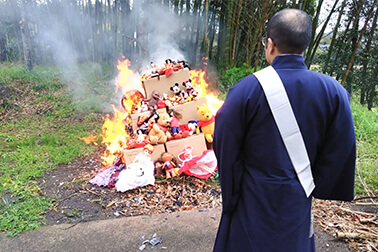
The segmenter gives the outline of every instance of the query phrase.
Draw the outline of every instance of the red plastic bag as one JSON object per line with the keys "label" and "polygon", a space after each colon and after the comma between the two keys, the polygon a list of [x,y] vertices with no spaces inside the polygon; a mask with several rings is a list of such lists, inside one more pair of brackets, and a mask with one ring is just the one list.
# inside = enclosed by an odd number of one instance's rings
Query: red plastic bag
{"label": "red plastic bag", "polygon": [[[195,156],[191,157],[191,155],[185,155],[190,158],[184,160],[184,161],[181,165],[181,167],[178,172],[179,174],[183,173],[192,176],[202,179],[207,179],[211,176],[216,174],[215,173],[217,169],[217,160],[215,154],[213,150],[205,150],[201,156]],[[188,153],[187,149],[183,152]]]}

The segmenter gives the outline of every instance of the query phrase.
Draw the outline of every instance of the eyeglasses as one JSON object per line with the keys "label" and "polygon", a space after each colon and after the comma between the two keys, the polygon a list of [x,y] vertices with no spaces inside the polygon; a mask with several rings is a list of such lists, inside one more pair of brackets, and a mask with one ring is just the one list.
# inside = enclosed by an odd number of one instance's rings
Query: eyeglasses
{"label": "eyeglasses", "polygon": [[265,47],[266,43],[267,37],[265,34],[261,39],[261,42],[264,47]]}
{"label": "eyeglasses", "polygon": [[[267,39],[268,39],[267,35],[265,35],[261,38],[261,42],[265,49]],[[276,46],[276,44],[272,38],[270,38],[274,46]]]}

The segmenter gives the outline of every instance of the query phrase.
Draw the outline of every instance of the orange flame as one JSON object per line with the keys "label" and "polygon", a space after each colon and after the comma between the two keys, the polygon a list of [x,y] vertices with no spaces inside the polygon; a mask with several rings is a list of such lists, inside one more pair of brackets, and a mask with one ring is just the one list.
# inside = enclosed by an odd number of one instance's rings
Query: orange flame
{"label": "orange flame", "polygon": [[[135,107],[143,98],[144,91],[142,86],[141,77],[136,73],[129,69],[130,63],[128,59],[122,61],[118,60],[117,68],[119,72],[116,78],[116,88],[115,92],[117,93],[120,87],[124,95],[123,96],[121,102],[125,112],[119,111],[113,105],[114,114],[113,116],[107,115],[104,119],[104,123],[102,127],[102,143],[106,146],[106,150],[101,158],[104,159],[102,163],[106,166],[112,164],[114,160],[118,157],[120,153],[130,138],[127,128],[131,125],[131,121],[130,114],[134,111]],[[206,97],[208,105],[214,115],[224,102],[220,100],[214,94],[208,91],[208,85],[205,79],[205,72],[201,70],[197,71],[191,69],[190,74],[193,86],[198,91],[198,97]],[[88,144],[95,141],[97,136],[88,136],[90,137],[79,138]]]}
{"label": "orange flame", "polygon": [[91,135],[87,137],[78,137],[78,139],[83,140],[88,146],[91,142],[92,143],[96,146],[98,145],[96,141],[98,137],[98,136]]}
{"label": "orange flame", "polygon": [[126,129],[131,123],[129,115],[132,113],[138,103],[144,98],[143,95],[144,91],[139,74],[129,69],[130,63],[128,59],[122,61],[118,60],[117,68],[119,72],[116,78],[116,87],[115,91],[117,94],[119,87],[123,92],[122,105],[126,112],[122,112],[118,110],[113,106],[114,114],[112,118],[108,115],[104,119],[104,123],[102,127],[102,143],[106,145],[106,150],[102,157],[104,165],[112,164],[119,154],[129,138],[129,134]]}
{"label": "orange flame", "polygon": [[214,93],[208,91],[208,85],[205,79],[205,72],[201,70],[195,71],[197,70],[192,70],[191,69],[190,74],[192,81],[193,87],[197,90],[198,94],[198,97],[206,97],[207,103],[207,104],[212,112],[214,116],[219,109],[222,105],[223,105],[224,101],[219,100]]}

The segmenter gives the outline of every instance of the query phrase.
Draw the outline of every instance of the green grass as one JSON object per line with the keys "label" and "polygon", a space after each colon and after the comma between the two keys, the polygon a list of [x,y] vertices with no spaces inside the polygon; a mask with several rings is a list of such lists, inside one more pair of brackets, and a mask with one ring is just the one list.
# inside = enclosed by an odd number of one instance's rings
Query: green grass
{"label": "green grass", "polygon": [[[83,96],[78,103],[73,99],[74,95],[63,91],[67,86],[62,81],[61,77],[55,68],[36,68],[31,72],[26,71],[21,65],[0,65],[0,85],[15,90],[27,90],[28,104],[23,104],[19,110],[13,110],[2,107],[3,111],[8,110],[10,115],[27,110],[27,106],[37,106],[41,108],[41,114],[33,114],[21,113],[16,117],[10,119],[6,118],[0,122],[0,230],[5,231],[7,235],[14,236],[21,232],[37,228],[42,224],[44,214],[51,205],[53,199],[44,196],[42,192],[37,179],[43,176],[46,171],[54,169],[60,164],[65,164],[79,157],[90,154],[95,147],[87,145],[77,138],[100,133],[102,124],[97,113],[100,107],[95,105],[82,107],[79,104],[94,104],[92,96]],[[101,75],[87,79],[94,88],[102,89],[105,93],[98,93],[106,97],[110,92],[103,87],[108,85]],[[18,96],[10,93],[9,103],[13,102]],[[100,104],[100,99],[95,99]],[[83,111],[87,113],[83,116]]]}
{"label": "green grass", "polygon": [[378,190],[378,117],[378,113],[376,109],[369,111],[361,105],[353,101],[352,106],[352,111],[354,120],[357,143],[357,154],[356,185],[356,194],[366,195],[367,193],[363,184],[365,184],[372,190]]}

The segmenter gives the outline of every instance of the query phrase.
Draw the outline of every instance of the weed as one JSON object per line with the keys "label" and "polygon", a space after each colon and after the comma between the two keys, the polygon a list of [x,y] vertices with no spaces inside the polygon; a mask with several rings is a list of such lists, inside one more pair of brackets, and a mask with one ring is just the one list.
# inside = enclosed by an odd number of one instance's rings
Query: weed
{"label": "weed", "polygon": [[77,208],[76,208],[70,212],[64,212],[64,216],[65,215],[70,218],[76,217],[80,214],[79,213],[81,210]]}

